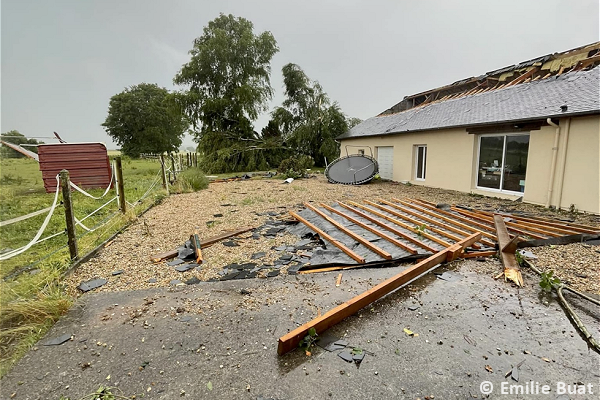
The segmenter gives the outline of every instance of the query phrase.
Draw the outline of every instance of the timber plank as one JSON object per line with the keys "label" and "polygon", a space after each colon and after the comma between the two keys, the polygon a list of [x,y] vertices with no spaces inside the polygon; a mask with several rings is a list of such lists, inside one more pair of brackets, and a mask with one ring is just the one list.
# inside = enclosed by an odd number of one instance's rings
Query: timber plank
{"label": "timber plank", "polygon": [[[334,325],[385,295],[393,291],[443,262],[448,260],[448,255],[451,254],[450,258],[457,252],[453,249],[450,250],[446,248],[413,266],[388,279],[363,293],[338,306],[319,317],[310,321],[279,338],[278,349],[278,354],[282,355],[298,347],[300,340],[308,333],[309,329],[314,328],[317,333],[321,333],[327,329]],[[471,245],[480,239],[481,234],[477,233],[472,235],[456,244],[460,250]]]}

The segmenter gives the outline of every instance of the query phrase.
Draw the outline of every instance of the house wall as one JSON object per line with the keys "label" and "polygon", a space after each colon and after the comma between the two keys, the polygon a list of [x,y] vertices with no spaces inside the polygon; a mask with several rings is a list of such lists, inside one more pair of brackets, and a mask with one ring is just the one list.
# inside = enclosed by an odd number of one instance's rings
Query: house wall
{"label": "house wall", "polygon": [[[377,146],[394,146],[393,181],[407,181],[413,184],[483,194],[490,196],[516,198],[496,192],[475,189],[478,135],[467,133],[466,129],[447,129],[440,130],[362,138],[346,139],[341,141],[341,156],[346,154],[345,145],[364,146],[365,154],[369,154],[368,145],[373,149],[373,154],[377,159]],[[568,124],[567,119],[562,119],[558,122],[561,129],[551,205],[557,207],[568,208],[572,203],[580,211],[600,214],[600,116],[570,118],[569,138],[567,144],[565,131]],[[525,190],[523,197],[524,202],[545,205],[548,195],[552,150],[555,132],[555,127],[545,126],[538,130],[530,131],[530,139]],[[415,180],[415,155],[414,146],[427,144],[427,170],[425,181]],[[348,154],[358,153],[360,147],[348,147]],[[562,196],[560,189],[562,181]]]}

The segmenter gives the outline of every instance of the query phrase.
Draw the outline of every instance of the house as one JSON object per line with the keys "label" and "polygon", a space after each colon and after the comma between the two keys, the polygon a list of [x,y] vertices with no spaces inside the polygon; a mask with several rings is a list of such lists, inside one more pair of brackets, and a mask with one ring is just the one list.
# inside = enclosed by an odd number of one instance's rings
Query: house
{"label": "house", "polygon": [[565,209],[573,208],[590,213],[600,214],[600,41],[564,52],[548,55],[456,82],[446,86],[405,97],[401,102],[378,115],[366,120],[338,137],[342,154],[372,152],[378,163],[381,178],[390,180],[492,196],[516,199],[521,197],[524,202]]}

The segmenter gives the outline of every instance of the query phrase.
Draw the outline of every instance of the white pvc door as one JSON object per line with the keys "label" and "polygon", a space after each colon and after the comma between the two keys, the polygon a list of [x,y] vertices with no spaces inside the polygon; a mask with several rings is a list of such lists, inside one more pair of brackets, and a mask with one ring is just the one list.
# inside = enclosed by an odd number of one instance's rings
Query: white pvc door
{"label": "white pvc door", "polygon": [[393,180],[393,145],[388,147],[377,147],[377,159],[379,166],[379,174],[382,179]]}

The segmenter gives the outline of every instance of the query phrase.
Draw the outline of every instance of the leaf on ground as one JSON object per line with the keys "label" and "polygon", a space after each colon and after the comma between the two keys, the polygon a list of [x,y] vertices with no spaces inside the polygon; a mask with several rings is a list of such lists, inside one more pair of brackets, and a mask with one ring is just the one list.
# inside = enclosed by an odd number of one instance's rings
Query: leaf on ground
{"label": "leaf on ground", "polygon": [[551,360],[545,357],[542,357],[542,360],[549,363],[551,362]]}
{"label": "leaf on ground", "polygon": [[210,380],[206,385],[209,391],[212,391],[213,387],[212,383]]}
{"label": "leaf on ground", "polygon": [[419,336],[418,334],[413,332],[407,328],[404,328],[403,331],[409,336],[417,337]]}

